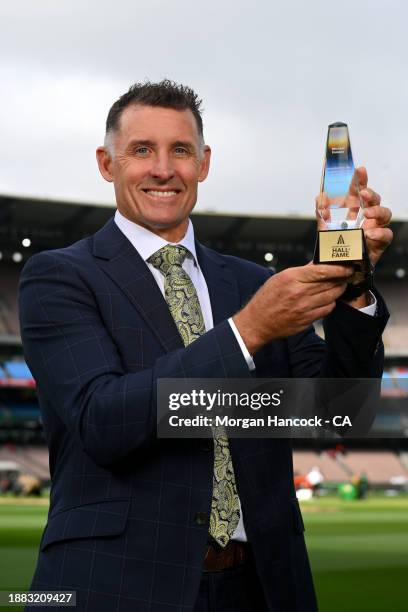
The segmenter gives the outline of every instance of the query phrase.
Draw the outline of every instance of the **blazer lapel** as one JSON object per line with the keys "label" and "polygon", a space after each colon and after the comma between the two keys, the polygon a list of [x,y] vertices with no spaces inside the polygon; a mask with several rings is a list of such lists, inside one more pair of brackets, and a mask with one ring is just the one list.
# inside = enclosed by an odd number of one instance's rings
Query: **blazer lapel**
{"label": "blazer lapel", "polygon": [[93,254],[97,259],[98,264],[127,296],[143,318],[146,324],[157,338],[167,352],[183,347],[183,342],[163,296],[147,265],[133,246],[119,229],[112,218],[106,225],[93,236]]}
{"label": "blazer lapel", "polygon": [[[163,296],[147,265],[137,251],[120,230],[112,218],[93,237],[93,253],[100,267],[117,285],[124,292],[143,318],[146,324],[162,345],[166,353],[184,346],[180,335]],[[198,261],[207,283],[211,303],[213,320],[215,325],[232,316],[240,307],[240,301],[237,282],[235,275],[226,265],[223,257],[211,250],[196,242],[196,249]]]}
{"label": "blazer lapel", "polygon": [[196,251],[199,264],[205,278],[208,287],[211,304],[214,325],[215,325],[230,317],[238,311],[240,307],[240,299],[237,281],[235,275],[227,266],[223,257],[217,253],[196,242]]}

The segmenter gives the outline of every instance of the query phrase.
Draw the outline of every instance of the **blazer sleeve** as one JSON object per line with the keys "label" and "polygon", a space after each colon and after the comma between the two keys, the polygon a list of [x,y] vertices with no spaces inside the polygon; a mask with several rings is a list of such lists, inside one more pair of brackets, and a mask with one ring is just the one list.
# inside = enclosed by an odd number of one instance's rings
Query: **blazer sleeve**
{"label": "blazer sleeve", "polygon": [[377,311],[375,316],[366,314],[338,299],[335,309],[323,322],[325,337],[324,341],[316,335],[313,327],[287,339],[292,374],[294,377],[351,378],[381,378],[383,369],[384,355],[384,348],[381,337],[389,317],[389,313],[385,303],[379,292],[373,289],[377,302]]}
{"label": "blazer sleeve", "polygon": [[[378,290],[373,289],[377,302],[377,310],[375,316],[363,313],[339,299],[334,310],[323,322],[325,341],[317,335],[313,325],[301,332],[287,338],[285,342],[290,374],[293,378],[381,378],[383,370],[384,356],[384,348],[381,337],[389,317],[389,313],[384,300]],[[274,275],[269,269],[266,273],[266,279]]]}
{"label": "blazer sleeve", "polygon": [[161,378],[179,378],[250,377],[249,368],[228,321],[219,324],[187,347],[167,353],[157,360],[153,367],[134,374],[125,371],[116,345],[104,324],[94,294],[74,264],[61,253],[44,252],[32,257],[25,266],[20,277],[19,303],[21,332],[25,357],[38,386],[38,390],[55,413],[54,417],[60,421],[95,462],[102,466],[109,466],[140,447],[151,444],[156,439],[156,398],[157,380]]}

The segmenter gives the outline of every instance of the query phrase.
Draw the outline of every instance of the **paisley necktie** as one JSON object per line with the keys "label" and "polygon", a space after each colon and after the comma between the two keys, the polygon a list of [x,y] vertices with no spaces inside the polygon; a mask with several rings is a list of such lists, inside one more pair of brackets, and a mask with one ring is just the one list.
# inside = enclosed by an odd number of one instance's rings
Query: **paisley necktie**
{"label": "paisley necktie", "polygon": [[[147,261],[160,271],[164,277],[164,288],[165,298],[185,346],[190,344],[206,331],[202,311],[194,284],[182,266],[188,252],[185,247],[173,245],[167,245],[149,257]],[[218,427],[213,430],[214,436],[214,457],[213,490],[209,531],[211,535],[222,547],[226,546],[238,524],[240,516],[239,500],[236,487],[235,478],[228,440],[222,427]]]}

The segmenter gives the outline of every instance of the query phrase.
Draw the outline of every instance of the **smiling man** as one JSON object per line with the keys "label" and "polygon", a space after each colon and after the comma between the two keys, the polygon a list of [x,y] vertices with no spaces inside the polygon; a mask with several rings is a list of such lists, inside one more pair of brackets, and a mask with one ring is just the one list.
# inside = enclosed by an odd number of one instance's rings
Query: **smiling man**
{"label": "smiling man", "polygon": [[[21,276],[20,299],[21,327],[25,356],[37,383],[46,439],[49,446],[52,483],[48,523],[43,535],[32,590],[77,591],[77,610],[92,612],[194,612],[226,611],[243,612],[314,612],[317,607],[303,534],[303,524],[294,489],[290,440],[228,439],[219,431],[211,441],[156,439],[156,387],[160,378],[341,377],[381,377],[383,354],[381,336],[388,314],[379,293],[364,293],[349,304],[340,299],[352,272],[345,266],[311,265],[289,269],[274,275],[258,265],[209,250],[196,241],[190,215],[196,202],[198,184],[208,176],[211,149],[205,145],[199,99],[190,88],[169,82],[136,84],[115,102],[107,117],[105,144],[96,150],[101,176],[114,184],[117,207],[116,216],[94,235],[64,249],[40,253],[29,260]],[[368,220],[367,244],[371,261],[376,263],[393,236],[387,226],[392,215],[366,183],[362,195]],[[325,318],[325,342],[315,334],[312,323]],[[366,181],[365,169],[359,169],[360,181]]]}

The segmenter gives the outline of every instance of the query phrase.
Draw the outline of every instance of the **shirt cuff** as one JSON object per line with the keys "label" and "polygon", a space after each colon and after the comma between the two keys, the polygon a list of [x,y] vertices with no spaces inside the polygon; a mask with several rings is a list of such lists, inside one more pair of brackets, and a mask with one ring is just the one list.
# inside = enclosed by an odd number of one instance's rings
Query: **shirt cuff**
{"label": "shirt cuff", "polygon": [[[242,338],[232,318],[229,318],[228,321],[239,345],[246,361],[249,369],[251,371],[255,370],[256,367],[252,357],[248,351]],[[370,316],[375,316],[376,311],[377,307],[377,300],[374,294],[370,291],[370,295],[372,302],[367,306],[359,309],[359,311]]]}
{"label": "shirt cuff", "polygon": [[248,351],[242,338],[232,318],[229,318],[228,321],[240,347],[249,369],[251,371],[255,370],[255,364],[252,357]]}
{"label": "shirt cuff", "polygon": [[371,304],[365,307],[358,309],[361,312],[370,316],[375,316],[376,311],[377,307],[377,300],[374,294],[370,291],[369,292],[371,299]]}

